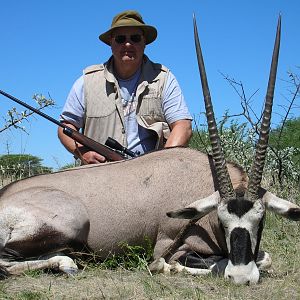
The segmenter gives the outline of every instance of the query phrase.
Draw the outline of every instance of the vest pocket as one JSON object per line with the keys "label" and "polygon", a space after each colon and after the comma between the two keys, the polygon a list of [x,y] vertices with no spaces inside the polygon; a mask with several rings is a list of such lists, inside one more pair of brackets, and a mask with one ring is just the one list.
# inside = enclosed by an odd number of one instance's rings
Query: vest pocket
{"label": "vest pocket", "polygon": [[118,140],[122,144],[124,144],[124,140],[123,127],[120,119],[115,109],[110,115],[104,116],[96,116],[98,117],[87,116],[86,120],[85,129],[85,134],[90,137],[104,144],[108,136]]}
{"label": "vest pocket", "polygon": [[139,114],[145,116],[150,117],[154,120],[152,121],[159,121],[164,119],[163,113],[161,105],[161,98],[154,94],[149,94],[151,95],[145,95],[142,100],[141,105],[139,110]]}
{"label": "vest pocket", "polygon": [[116,105],[110,101],[101,100],[105,102],[100,105],[94,105],[93,107],[89,107],[86,112],[86,117],[89,118],[101,118],[108,117],[113,114],[116,113]]}

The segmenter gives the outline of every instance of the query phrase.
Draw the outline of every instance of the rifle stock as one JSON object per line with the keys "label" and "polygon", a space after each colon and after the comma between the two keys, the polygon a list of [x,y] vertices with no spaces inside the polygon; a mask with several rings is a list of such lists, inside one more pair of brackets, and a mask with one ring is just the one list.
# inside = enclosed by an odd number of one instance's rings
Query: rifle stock
{"label": "rifle stock", "polygon": [[74,130],[66,125],[62,124],[63,129],[63,133],[70,137],[71,138],[89,149],[98,153],[103,156],[109,161],[117,161],[124,160],[125,156],[120,153],[115,151],[108,147],[89,138],[75,130]]}
{"label": "rifle stock", "polygon": [[117,161],[124,160],[126,157],[122,153],[114,151],[114,150],[102,144],[97,142],[73,129],[51,117],[37,109],[20,100],[9,94],[1,90],[0,89],[0,94],[23,106],[41,116],[58,126],[63,128],[63,133],[71,138],[89,149],[98,153],[103,156],[109,161]]}

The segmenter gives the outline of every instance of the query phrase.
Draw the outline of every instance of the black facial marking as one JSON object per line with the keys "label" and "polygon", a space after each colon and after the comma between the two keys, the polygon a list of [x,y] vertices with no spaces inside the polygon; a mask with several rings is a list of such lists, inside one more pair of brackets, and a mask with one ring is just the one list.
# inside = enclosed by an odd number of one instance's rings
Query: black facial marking
{"label": "black facial marking", "polygon": [[231,249],[229,254],[229,258],[231,261],[233,265],[245,264],[245,265],[254,260],[254,256],[251,249],[251,243],[249,231],[244,228],[236,227],[238,228],[234,228],[230,235],[230,243]]}
{"label": "black facial marking", "polygon": [[243,216],[246,213],[253,207],[253,202],[246,200],[241,200],[233,199],[235,200],[230,200],[227,205],[228,211],[230,214],[234,214],[238,216],[239,217]]}

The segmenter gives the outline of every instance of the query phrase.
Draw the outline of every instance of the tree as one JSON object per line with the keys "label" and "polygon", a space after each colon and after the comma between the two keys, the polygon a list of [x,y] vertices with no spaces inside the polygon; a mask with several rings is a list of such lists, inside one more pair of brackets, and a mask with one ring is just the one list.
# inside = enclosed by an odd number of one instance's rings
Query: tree
{"label": "tree", "polygon": [[[7,116],[4,120],[5,122],[2,128],[0,128],[0,133],[12,127],[16,129],[19,129],[26,132],[26,128],[23,126],[21,126],[22,122],[26,120],[27,122],[28,117],[29,117],[34,114],[34,112],[25,110],[21,112],[18,112],[16,108],[14,107],[7,111]],[[52,97],[47,98],[41,94],[34,94],[32,98],[34,99],[38,106],[36,109],[38,110],[42,110],[47,107],[51,107],[54,106],[55,102],[50,98]]]}
{"label": "tree", "polygon": [[[7,155],[0,156],[0,186],[18,179],[25,178],[30,176],[44,173],[48,173],[52,172],[52,169],[42,165],[42,159],[38,157],[28,154],[15,154],[13,155],[9,154],[9,150],[7,148]],[[28,118],[34,114],[32,111],[26,110],[19,112],[14,106],[11,109],[7,111],[6,117],[4,117],[4,123],[0,129],[0,134],[5,131],[9,129],[16,129],[21,130],[27,133],[25,126],[22,126],[24,121],[28,121]],[[32,98],[33,98],[37,105],[36,109],[40,111],[47,107],[52,107],[55,103],[51,98],[47,99],[46,97],[41,94],[34,94]]]}
{"label": "tree", "polygon": [[296,118],[294,119],[286,120],[284,124],[281,124],[276,128],[270,132],[270,138],[269,142],[272,153],[271,154],[274,158],[274,166],[277,171],[277,176],[280,183],[282,183],[284,177],[292,178],[300,181],[300,172],[299,174],[300,166],[300,118]]}
{"label": "tree", "polygon": [[[282,106],[284,113],[281,124],[270,132],[269,149],[266,159],[265,168],[265,174],[267,174],[272,178],[274,183],[277,182],[282,186],[284,181],[300,182],[300,118],[290,119],[291,110],[299,108],[296,103],[300,95],[300,78],[295,74],[288,71],[289,80],[285,81],[290,85],[288,90],[289,96],[285,99],[287,104]],[[242,83],[223,75],[239,96],[242,112],[235,115],[230,115],[227,111],[218,125],[218,129],[225,156],[229,161],[238,162],[247,172],[252,164],[255,147],[260,129],[261,116],[257,115],[250,105],[253,97],[257,91],[247,98],[244,88]],[[207,138],[207,131],[197,129],[204,126],[196,123],[196,131],[190,145],[191,147],[206,151],[208,154],[211,151],[210,144]],[[242,123],[236,119],[242,117],[246,119],[246,123]]]}
{"label": "tree", "polygon": [[52,168],[47,167],[42,165],[42,159],[38,157],[28,154],[9,154],[5,155],[0,155],[0,172],[2,184],[5,178],[11,181],[28,177],[39,174],[50,173],[52,172]]}
{"label": "tree", "polygon": [[272,145],[276,145],[276,147],[282,149],[282,148],[291,147],[300,148],[300,117],[292,119],[286,121],[285,125],[281,124],[270,132],[270,144]]}

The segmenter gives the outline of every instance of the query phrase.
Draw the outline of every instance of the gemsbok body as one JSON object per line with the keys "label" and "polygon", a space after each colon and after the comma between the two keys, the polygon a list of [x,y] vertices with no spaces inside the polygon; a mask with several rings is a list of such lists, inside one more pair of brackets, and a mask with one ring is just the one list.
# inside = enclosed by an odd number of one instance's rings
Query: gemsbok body
{"label": "gemsbok body", "polygon": [[78,269],[71,258],[64,255],[85,251],[95,251],[98,257],[105,259],[108,255],[120,253],[120,243],[125,242],[131,245],[143,245],[148,237],[154,246],[154,255],[150,270],[154,272],[185,271],[195,274],[205,274],[212,273],[221,274],[238,284],[258,283],[260,270],[271,266],[271,257],[259,248],[266,210],[272,211],[284,217],[294,220],[300,220],[300,209],[297,205],[277,197],[260,186],[268,141],[280,40],[280,18],[279,18],[268,87],[261,127],[252,169],[248,179],[247,174],[237,165],[225,162],[215,121],[195,20],[194,25],[196,47],[209,131],[212,147],[212,157],[198,151],[186,148],[172,148],[154,152],[129,160],[98,165],[84,166],[55,173],[28,178],[11,184],[0,190],[0,264],[3,275],[19,274],[28,269],[56,268],[66,273],[74,273]]}

